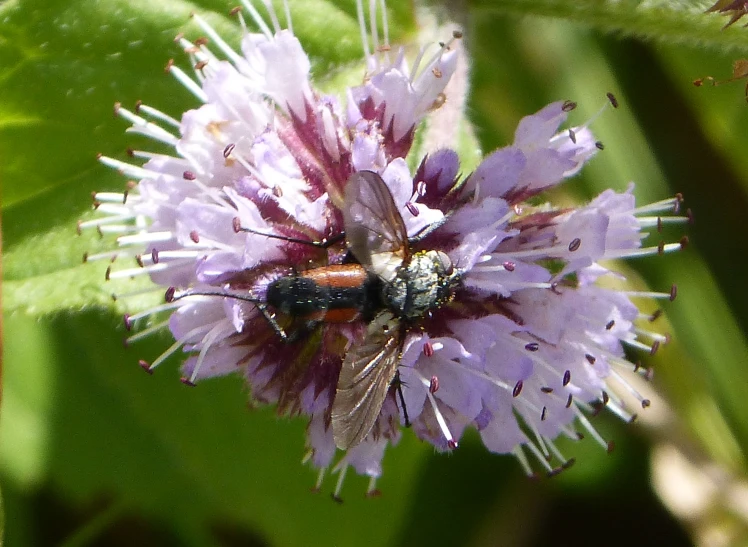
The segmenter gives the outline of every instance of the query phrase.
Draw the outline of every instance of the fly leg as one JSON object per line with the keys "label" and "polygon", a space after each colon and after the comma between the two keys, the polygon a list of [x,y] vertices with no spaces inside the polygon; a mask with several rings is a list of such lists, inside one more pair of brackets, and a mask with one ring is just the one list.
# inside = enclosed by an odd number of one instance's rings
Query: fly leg
{"label": "fly leg", "polygon": [[397,371],[394,377],[392,382],[396,387],[397,393],[400,400],[401,405],[403,412],[404,423],[405,427],[410,427],[411,423],[408,416],[407,409],[402,390],[403,383],[400,377],[399,371]]}

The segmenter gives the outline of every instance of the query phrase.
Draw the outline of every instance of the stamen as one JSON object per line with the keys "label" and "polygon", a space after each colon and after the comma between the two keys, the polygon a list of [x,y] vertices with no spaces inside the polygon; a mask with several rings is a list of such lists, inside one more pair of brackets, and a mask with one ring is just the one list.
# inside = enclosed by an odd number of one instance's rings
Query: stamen
{"label": "stamen", "polygon": [[343,459],[341,462],[342,466],[339,471],[339,476],[335,488],[334,492],[332,495],[333,500],[339,503],[344,502],[340,496],[341,489],[349,466]]}
{"label": "stamen", "polygon": [[273,34],[271,30],[267,25],[262,17],[253,5],[247,0],[241,0],[242,5],[246,8],[251,17],[257,25],[262,33],[270,40],[274,39],[273,38]]}
{"label": "stamen", "polygon": [[164,352],[149,366],[150,370],[154,369],[196,336],[208,331],[212,328],[212,324],[197,327],[188,332],[182,337],[175,342]]}
{"label": "stamen", "polygon": [[591,435],[601,446],[607,450],[610,450],[611,444],[610,442],[605,440],[594,427],[583,413],[577,408],[573,409],[579,421],[583,426]]}
{"label": "stamen", "polygon": [[377,477],[373,476],[370,479],[368,487],[365,495],[370,498],[380,496],[381,492],[376,488]]}
{"label": "stamen", "polygon": [[132,124],[132,127],[127,129],[127,131],[141,134],[157,141],[162,142],[175,148],[178,142],[178,138],[161,127],[151,122],[149,122],[144,118],[133,113],[117,103],[115,106],[115,113]]}
{"label": "stamen", "polygon": [[192,373],[190,376],[190,382],[194,384],[205,357],[211,346],[220,335],[226,332],[227,323],[230,329],[231,327],[230,323],[226,320],[222,321],[219,321],[216,325],[201,341],[202,346]]}
{"label": "stamen", "polygon": [[681,242],[675,243],[660,245],[656,247],[647,247],[636,249],[620,249],[616,251],[606,251],[604,257],[606,259],[636,258],[645,256],[660,255],[670,252],[678,251],[683,248],[683,244]]}
{"label": "stamen", "polygon": [[209,98],[199,85],[180,68],[174,65],[170,65],[167,67],[169,73],[174,76],[177,81],[202,103],[208,103]]}
{"label": "stamen", "polygon": [[532,469],[527,458],[522,449],[523,444],[519,444],[512,449],[512,453],[519,462],[528,477],[532,478],[535,474]]}
{"label": "stamen", "polygon": [[[124,342],[126,346],[145,338],[159,331],[168,326],[169,321],[168,319],[142,330],[135,334],[131,336],[126,338]],[[129,318],[131,323],[133,321]]]}
{"label": "stamen", "polygon": [[444,437],[447,441],[448,446],[453,449],[457,447],[457,441],[454,439],[443,415],[439,409],[436,401],[430,389],[432,383],[416,371],[422,382],[427,389],[427,395],[436,419]]}
{"label": "stamen", "polygon": [[140,104],[139,108],[139,112],[143,112],[147,115],[164,122],[174,127],[174,128],[178,129],[182,126],[179,121],[165,113],[157,109],[144,104]]}
{"label": "stamen", "polygon": [[210,39],[212,43],[216,45],[221,52],[235,65],[245,64],[246,60],[241,56],[230,46],[225,42],[222,38],[213,28],[210,24],[197,14],[193,14],[193,18]]}

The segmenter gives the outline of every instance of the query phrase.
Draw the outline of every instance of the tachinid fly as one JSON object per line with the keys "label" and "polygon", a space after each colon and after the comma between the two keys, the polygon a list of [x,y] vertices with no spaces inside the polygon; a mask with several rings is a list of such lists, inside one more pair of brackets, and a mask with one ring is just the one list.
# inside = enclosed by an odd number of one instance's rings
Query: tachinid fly
{"label": "tachinid fly", "polygon": [[[412,254],[404,221],[385,182],[377,173],[362,171],[352,174],[346,185],[344,202],[341,207],[348,250],[358,263],[331,265],[279,277],[268,284],[264,300],[231,292],[185,292],[176,298],[193,295],[216,295],[253,302],[281,339],[290,342],[318,323],[368,322],[363,340],[352,342],[343,360],[331,413],[334,440],[338,448],[348,449],[362,442],[373,428],[396,376],[406,333],[430,311],[448,302],[461,283],[461,272],[454,268],[448,256],[440,251],[420,251]],[[305,328],[287,334],[267,307],[284,316],[304,322]],[[315,245],[321,244],[265,234],[271,237]],[[175,299],[173,289],[166,299]]]}

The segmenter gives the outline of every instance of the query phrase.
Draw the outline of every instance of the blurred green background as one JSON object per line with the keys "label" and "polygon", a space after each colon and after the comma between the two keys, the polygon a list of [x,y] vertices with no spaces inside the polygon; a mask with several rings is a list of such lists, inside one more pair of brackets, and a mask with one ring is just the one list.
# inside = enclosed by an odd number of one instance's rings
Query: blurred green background
{"label": "blurred green background", "polygon": [[[125,286],[103,283],[104,263],[80,265],[82,253],[110,247],[93,233],[76,236],[75,222],[89,214],[91,190],[123,189],[124,179],[96,162],[98,151],[125,160],[127,147],[143,146],[111,112],[115,100],[131,107],[138,98],[177,117],[197,103],[161,69],[171,56],[184,68],[186,61],[172,38],[179,32],[199,36],[188,15],[196,9],[236,45],[239,27],[226,15],[233,4],[222,1],[177,2],[36,0],[0,2],[0,180],[2,184],[3,277],[3,397],[0,418],[0,474],[7,545],[224,545],[290,546],[333,545],[735,545],[748,544],[748,512],[745,451],[748,438],[748,354],[744,334],[748,319],[747,258],[748,112],[743,82],[697,88],[690,82],[701,77],[729,78],[733,61],[748,55],[748,30],[736,25],[720,32],[726,19],[702,13],[709,3],[615,2],[500,1],[433,4],[431,13],[447,14],[464,27],[473,83],[466,112],[484,152],[510,143],[518,120],[556,99],[578,101],[570,123],[583,123],[601,107],[609,90],[619,98],[620,108],[607,111],[592,127],[606,149],[553,198],[585,201],[607,187],[622,191],[632,179],[641,204],[682,192],[697,221],[686,229],[692,244],[686,252],[628,263],[625,270],[635,284],[666,291],[677,282],[680,295],[655,326],[674,339],[654,357],[638,356],[655,369],[653,405],[631,426],[601,414],[594,423],[618,448],[608,455],[590,440],[562,446],[577,465],[553,480],[528,481],[512,458],[488,454],[471,434],[452,455],[438,455],[407,432],[399,446],[386,451],[380,498],[364,499],[366,480],[348,473],[341,506],[329,499],[336,477],[328,477],[321,494],[309,493],[317,474],[300,463],[304,450],[304,420],[279,418],[272,409],[247,409],[247,392],[239,378],[223,378],[189,390],[179,383],[178,360],[171,360],[150,378],[136,365],[139,358],[152,359],[171,343],[162,336],[123,350],[122,308],[108,297]],[[295,31],[311,55],[316,79],[325,90],[362,77],[360,44],[353,0],[291,1]],[[418,30],[412,4],[390,2],[389,21],[396,41],[417,41]],[[671,242],[680,238],[680,229],[665,233]],[[468,138],[459,146],[476,148]]]}

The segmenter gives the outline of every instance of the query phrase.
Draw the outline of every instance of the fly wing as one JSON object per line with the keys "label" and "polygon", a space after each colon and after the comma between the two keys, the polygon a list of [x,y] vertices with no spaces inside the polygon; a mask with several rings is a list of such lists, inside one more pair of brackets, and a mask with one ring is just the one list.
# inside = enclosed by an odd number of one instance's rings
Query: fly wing
{"label": "fly wing", "polygon": [[380,413],[399,363],[400,333],[397,322],[391,312],[381,312],[369,326],[364,340],[359,344],[352,346],[346,355],[342,365],[332,410],[332,426],[335,443],[338,448],[347,449],[357,445],[369,434]]}
{"label": "fly wing", "polygon": [[397,270],[408,257],[408,241],[406,228],[388,187],[379,175],[371,171],[360,171],[351,175],[347,183],[343,211],[346,236],[348,247],[358,261],[369,271],[378,275],[386,281],[392,281]]}

